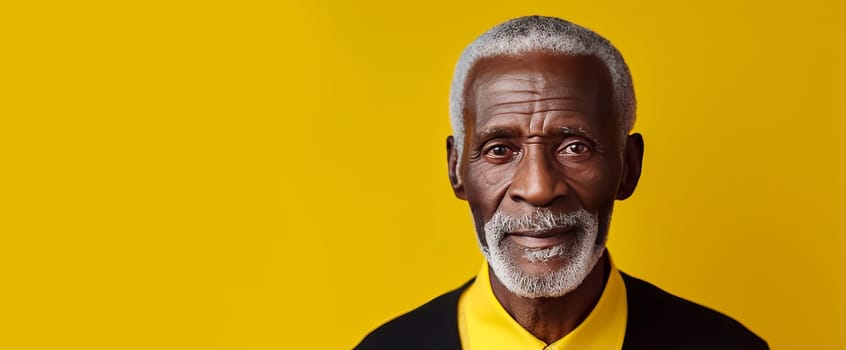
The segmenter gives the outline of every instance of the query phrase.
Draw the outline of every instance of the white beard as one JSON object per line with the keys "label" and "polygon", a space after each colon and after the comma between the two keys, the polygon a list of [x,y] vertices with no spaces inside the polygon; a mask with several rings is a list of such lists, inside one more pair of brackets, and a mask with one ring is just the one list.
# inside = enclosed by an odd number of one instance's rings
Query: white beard
{"label": "white beard", "polygon": [[[485,224],[484,229],[487,244],[479,243],[482,251],[497,278],[510,291],[518,296],[531,298],[546,297],[560,297],[576,289],[593,269],[604,253],[607,235],[598,243],[599,225],[598,214],[592,214],[583,209],[567,214],[559,214],[546,209],[538,209],[530,215],[515,217],[498,212]],[[505,237],[508,232],[528,230],[535,231],[548,231],[557,228],[575,228],[574,237],[559,245],[541,249],[520,247],[513,244],[506,245]],[[540,273],[534,273],[522,270],[515,259],[519,256],[536,265],[546,264],[553,259],[561,259],[564,263],[560,268]]]}

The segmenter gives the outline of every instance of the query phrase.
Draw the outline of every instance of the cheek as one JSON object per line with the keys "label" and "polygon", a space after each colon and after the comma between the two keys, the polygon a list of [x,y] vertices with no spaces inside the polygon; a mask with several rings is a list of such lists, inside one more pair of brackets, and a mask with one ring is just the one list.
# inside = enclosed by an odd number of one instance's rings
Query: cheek
{"label": "cheek", "polygon": [[480,213],[483,220],[488,220],[492,216],[499,206],[514,175],[513,167],[501,166],[494,167],[489,164],[484,163],[482,164],[470,164],[465,173],[465,190],[470,205],[475,217],[479,218]]}
{"label": "cheek", "polygon": [[585,209],[593,211],[602,209],[607,206],[615,200],[620,176],[620,168],[607,162],[598,162],[592,166],[583,167],[569,171],[568,181],[572,190],[576,193],[581,200]]}
{"label": "cheek", "polygon": [[514,174],[514,166],[500,166],[494,167],[487,164],[480,169],[480,177],[484,183],[484,185],[491,189],[495,192],[500,191],[504,192],[505,190],[512,181]]}

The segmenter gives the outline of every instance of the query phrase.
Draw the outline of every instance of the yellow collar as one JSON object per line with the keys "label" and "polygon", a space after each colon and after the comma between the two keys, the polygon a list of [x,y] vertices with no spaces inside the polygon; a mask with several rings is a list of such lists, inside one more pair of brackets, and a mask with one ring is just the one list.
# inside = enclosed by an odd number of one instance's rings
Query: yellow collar
{"label": "yellow collar", "polygon": [[602,349],[621,349],[625,333],[627,316],[627,302],[625,285],[619,272],[611,260],[611,269],[607,282],[600,298],[593,310],[579,326],[562,338],[549,345],[536,338],[512,318],[497,300],[491,288],[487,262],[483,263],[475,281],[460,297],[458,311],[460,336],[463,349],[534,349],[557,350],[577,349],[581,350]]}

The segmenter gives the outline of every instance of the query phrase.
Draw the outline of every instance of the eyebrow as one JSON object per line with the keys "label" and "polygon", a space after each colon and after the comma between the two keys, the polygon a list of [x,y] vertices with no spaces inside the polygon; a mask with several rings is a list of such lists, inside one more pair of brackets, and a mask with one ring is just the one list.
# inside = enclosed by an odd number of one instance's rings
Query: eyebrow
{"label": "eyebrow", "polygon": [[601,145],[598,139],[586,130],[580,127],[576,128],[572,128],[563,126],[558,129],[562,135],[573,135],[582,137],[591,140],[597,147]]}
{"label": "eyebrow", "polygon": [[485,129],[480,132],[478,139],[483,142],[487,142],[489,140],[499,138],[512,138],[517,137],[521,135],[520,131],[508,128],[492,128],[490,129]]}

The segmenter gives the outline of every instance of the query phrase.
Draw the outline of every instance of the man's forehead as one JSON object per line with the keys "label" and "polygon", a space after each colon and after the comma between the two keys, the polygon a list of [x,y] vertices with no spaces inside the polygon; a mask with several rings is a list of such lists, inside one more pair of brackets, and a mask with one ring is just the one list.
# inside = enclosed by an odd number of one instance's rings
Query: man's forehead
{"label": "man's forehead", "polygon": [[[482,117],[488,117],[501,114],[527,114],[556,111],[582,111],[586,109],[595,109],[598,102],[598,95],[596,90],[579,84],[567,84],[567,82],[542,82],[536,81],[523,84],[518,83],[508,84],[497,81],[492,85],[480,90],[475,94],[474,109],[475,115]],[[496,86],[497,83],[503,83]]]}
{"label": "man's forehead", "polygon": [[466,85],[469,90],[496,78],[498,85],[507,81],[529,85],[538,83],[538,80],[547,81],[558,81],[611,83],[610,74],[602,60],[595,56],[573,55],[540,51],[535,51],[514,55],[496,56],[479,59],[470,70],[467,76]]}
{"label": "man's forehead", "polygon": [[503,56],[484,59],[477,64],[468,76],[467,101],[465,116],[477,126],[486,120],[497,115],[512,114],[516,115],[551,112],[571,113],[598,113],[602,108],[601,104],[611,104],[612,83],[607,67],[597,58],[590,56],[578,56],[544,53],[529,53],[518,56]]}

